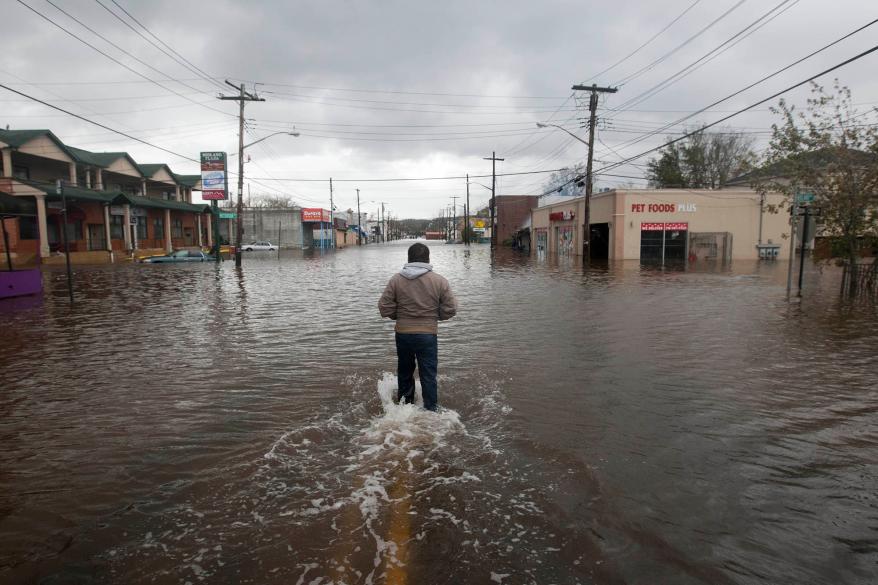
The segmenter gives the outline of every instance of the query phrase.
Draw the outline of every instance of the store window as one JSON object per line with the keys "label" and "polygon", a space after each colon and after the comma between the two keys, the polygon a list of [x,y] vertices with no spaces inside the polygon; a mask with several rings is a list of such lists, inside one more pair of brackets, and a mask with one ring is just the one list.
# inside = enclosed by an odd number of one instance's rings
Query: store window
{"label": "store window", "polygon": [[155,239],[164,239],[164,220],[160,217],[156,217],[153,221],[154,228],[153,231]]}

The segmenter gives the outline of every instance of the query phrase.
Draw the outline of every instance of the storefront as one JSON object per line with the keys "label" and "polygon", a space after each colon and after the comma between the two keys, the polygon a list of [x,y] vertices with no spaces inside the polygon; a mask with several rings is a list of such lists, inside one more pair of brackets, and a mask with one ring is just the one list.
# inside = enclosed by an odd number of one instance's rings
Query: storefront
{"label": "storefront", "polygon": [[[660,263],[714,261],[724,262],[734,259],[756,259],[760,257],[760,247],[778,259],[788,257],[789,215],[783,211],[784,197],[780,194],[761,195],[749,189],[711,190],[614,190],[592,195],[589,240],[592,260],[639,260],[646,263]],[[583,226],[579,223],[584,216],[584,197],[559,200],[532,210],[532,223],[536,239],[535,253],[547,252],[559,256],[581,255]]]}
{"label": "storefront", "polygon": [[302,248],[329,249],[334,247],[334,243],[335,229],[332,222],[332,215],[330,211],[322,208],[304,208],[301,210],[302,226]]}

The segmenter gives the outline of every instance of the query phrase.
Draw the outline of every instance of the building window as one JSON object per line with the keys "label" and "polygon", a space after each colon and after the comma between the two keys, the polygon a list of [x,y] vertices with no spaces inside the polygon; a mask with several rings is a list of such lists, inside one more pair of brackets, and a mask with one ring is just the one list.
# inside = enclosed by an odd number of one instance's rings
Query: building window
{"label": "building window", "polygon": [[120,240],[124,239],[124,216],[115,215],[111,215],[110,220],[110,229],[111,239],[116,239]]}
{"label": "building window", "polygon": [[176,196],[175,192],[169,192],[165,191],[167,192],[162,192],[162,199],[168,201],[174,201],[176,200]]}
{"label": "building window", "polygon": [[39,240],[39,235],[37,221],[36,217],[19,217],[19,237],[23,240]]}
{"label": "building window", "polygon": [[172,219],[172,238],[183,238],[183,223],[181,219]]}
{"label": "building window", "polygon": [[154,227],[154,239],[164,239],[164,222],[162,217],[157,217],[153,219]]}
{"label": "building window", "polygon": [[137,217],[138,222],[136,228],[136,232],[138,240],[144,240],[148,238],[148,234],[147,225],[148,221],[146,217]]}
{"label": "building window", "polygon": [[24,166],[16,165],[12,166],[13,173],[13,177],[19,179],[30,180],[29,168]]}

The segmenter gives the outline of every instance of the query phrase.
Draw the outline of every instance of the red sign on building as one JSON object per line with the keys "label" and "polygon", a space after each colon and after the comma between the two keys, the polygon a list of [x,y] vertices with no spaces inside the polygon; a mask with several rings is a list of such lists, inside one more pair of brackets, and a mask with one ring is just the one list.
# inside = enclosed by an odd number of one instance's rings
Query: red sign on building
{"label": "red sign on building", "polygon": [[320,208],[303,208],[301,211],[301,217],[303,222],[331,222],[331,216],[330,211]]}
{"label": "red sign on building", "polygon": [[553,212],[549,214],[549,221],[561,221],[570,220],[574,219],[575,215],[575,211],[564,211],[560,212]]}
{"label": "red sign on building", "polygon": [[643,222],[641,225],[641,231],[688,231],[688,222]]}

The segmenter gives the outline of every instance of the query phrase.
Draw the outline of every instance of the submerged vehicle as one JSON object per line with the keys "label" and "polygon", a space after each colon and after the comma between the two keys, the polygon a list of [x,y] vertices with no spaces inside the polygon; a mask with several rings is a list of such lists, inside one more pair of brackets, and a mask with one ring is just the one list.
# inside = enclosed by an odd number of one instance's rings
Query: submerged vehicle
{"label": "submerged vehicle", "polygon": [[149,257],[142,260],[145,263],[162,263],[185,262],[200,262],[214,260],[213,256],[209,255],[198,249],[181,249],[166,255]]}

